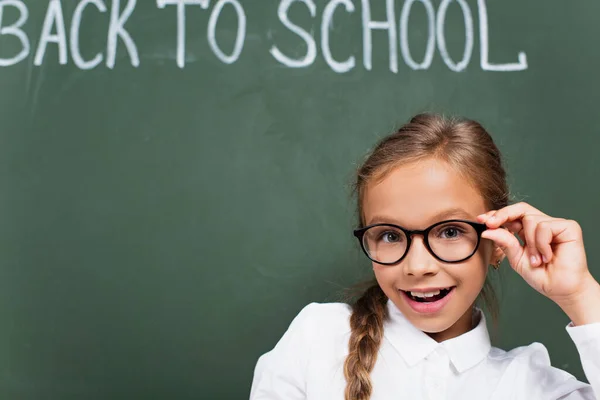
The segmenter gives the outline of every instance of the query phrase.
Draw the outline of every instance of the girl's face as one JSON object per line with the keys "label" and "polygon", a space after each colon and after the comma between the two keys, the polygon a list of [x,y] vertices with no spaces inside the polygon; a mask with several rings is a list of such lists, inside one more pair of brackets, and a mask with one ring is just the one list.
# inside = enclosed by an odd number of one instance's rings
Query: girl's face
{"label": "girl's face", "polygon": [[[494,264],[501,256],[501,250],[495,249],[491,241],[482,239],[477,251],[471,258],[459,263],[446,263],[435,258],[426,248],[421,235],[414,235],[408,253],[400,263],[389,266],[373,263],[373,267],[377,281],[386,295],[412,324],[438,341],[446,340],[466,332],[472,328],[471,314],[473,305],[484,284],[488,264]],[[437,222],[450,219],[462,219],[476,222],[476,216],[487,211],[485,202],[478,190],[445,163],[434,159],[428,159],[395,168],[380,181],[375,181],[367,186],[363,200],[364,224],[383,223],[395,224],[407,229],[424,229]],[[407,292],[431,292],[452,287],[448,294],[427,311],[416,305]]]}

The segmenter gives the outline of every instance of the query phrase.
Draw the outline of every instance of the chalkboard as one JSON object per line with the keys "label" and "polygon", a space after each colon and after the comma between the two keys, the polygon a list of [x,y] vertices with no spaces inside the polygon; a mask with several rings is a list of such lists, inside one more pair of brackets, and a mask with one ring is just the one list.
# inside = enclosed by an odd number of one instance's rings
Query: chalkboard
{"label": "chalkboard", "polygon": [[[530,202],[551,215],[576,219],[583,227],[591,272],[600,277],[598,155],[600,125],[596,108],[600,102],[598,2],[454,0],[159,0],[155,1],[117,0],[0,0],[0,324],[0,398],[5,399],[247,399],[256,359],[274,346],[298,311],[309,302],[339,301],[343,290],[371,276],[370,266],[350,233],[355,224],[354,204],[349,188],[356,167],[373,143],[418,112],[434,111],[477,119],[489,129],[505,156],[514,198]],[[576,350],[564,330],[568,318],[553,303],[534,292],[505,265],[500,276],[501,316],[496,345],[507,348],[539,341],[548,347],[554,364],[584,379]]]}

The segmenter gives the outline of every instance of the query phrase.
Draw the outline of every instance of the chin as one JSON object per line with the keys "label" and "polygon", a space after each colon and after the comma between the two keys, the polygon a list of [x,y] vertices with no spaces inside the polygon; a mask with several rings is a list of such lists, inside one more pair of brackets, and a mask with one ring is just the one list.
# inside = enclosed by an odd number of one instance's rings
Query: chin
{"label": "chin", "polygon": [[424,319],[425,318],[419,318],[416,320],[412,318],[408,320],[418,329],[426,333],[440,333],[445,331],[452,327],[455,322],[449,321],[445,317],[439,316],[441,317]]}

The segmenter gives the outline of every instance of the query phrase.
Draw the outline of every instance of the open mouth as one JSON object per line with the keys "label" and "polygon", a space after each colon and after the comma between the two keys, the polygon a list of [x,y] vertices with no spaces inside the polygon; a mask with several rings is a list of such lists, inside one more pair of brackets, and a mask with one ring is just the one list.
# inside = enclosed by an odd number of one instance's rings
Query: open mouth
{"label": "open mouth", "polygon": [[430,292],[419,292],[403,291],[411,300],[422,303],[429,303],[438,301],[444,298],[454,287],[454,286],[446,288]]}

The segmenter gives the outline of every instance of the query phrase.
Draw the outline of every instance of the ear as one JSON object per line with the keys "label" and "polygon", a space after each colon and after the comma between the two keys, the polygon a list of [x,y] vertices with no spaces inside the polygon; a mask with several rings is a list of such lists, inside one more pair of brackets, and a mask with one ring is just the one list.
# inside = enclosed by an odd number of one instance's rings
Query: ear
{"label": "ear", "polygon": [[495,265],[497,264],[505,258],[505,255],[501,248],[497,246],[494,246],[494,248],[491,254],[489,262],[490,265]]}

